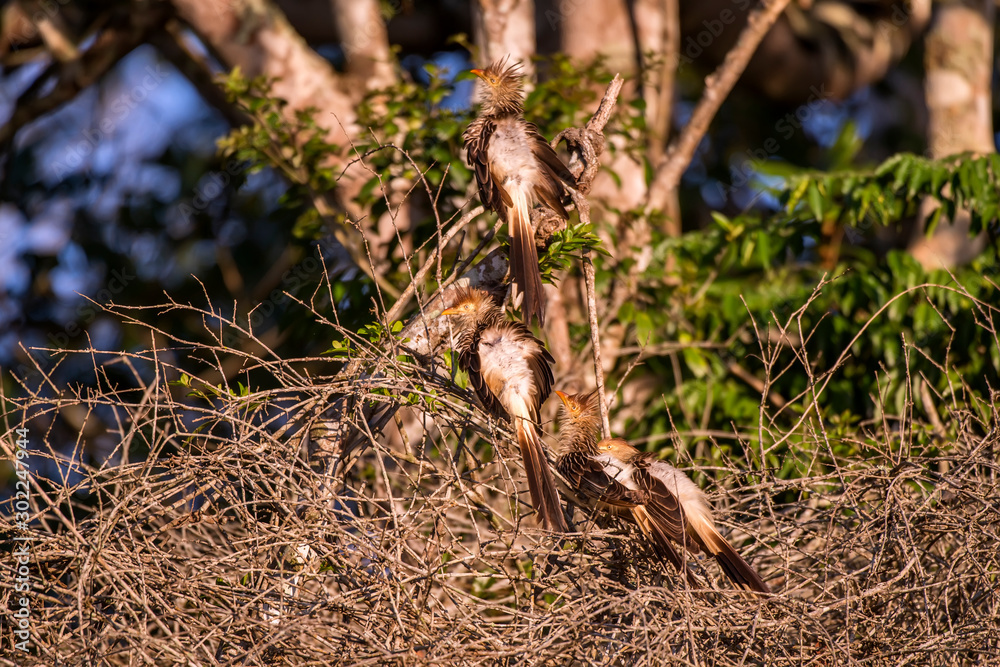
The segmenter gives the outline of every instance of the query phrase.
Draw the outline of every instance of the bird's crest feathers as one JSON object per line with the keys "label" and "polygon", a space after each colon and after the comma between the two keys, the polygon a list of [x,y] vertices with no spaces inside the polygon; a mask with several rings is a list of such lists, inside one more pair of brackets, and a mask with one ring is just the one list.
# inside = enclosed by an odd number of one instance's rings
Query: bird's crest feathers
{"label": "bird's crest feathers", "polygon": [[558,391],[556,393],[562,401],[569,416],[573,420],[590,415],[599,415],[599,400],[597,390],[585,393],[568,394]]}
{"label": "bird's crest feathers", "polygon": [[456,290],[451,306],[442,311],[441,315],[476,315],[482,308],[495,305],[491,295],[484,290],[468,287],[463,287]]}
{"label": "bird's crest feathers", "polygon": [[599,398],[596,391],[588,393],[568,394],[558,391],[557,394],[563,403],[559,418],[560,432],[565,434],[566,440],[575,442],[581,446],[595,454],[594,448],[601,428],[601,420]]}
{"label": "bird's crest feathers", "polygon": [[486,113],[520,113],[523,109],[523,75],[520,62],[508,65],[509,56],[505,56],[481,70],[477,69],[470,70],[485,82],[483,105]]}

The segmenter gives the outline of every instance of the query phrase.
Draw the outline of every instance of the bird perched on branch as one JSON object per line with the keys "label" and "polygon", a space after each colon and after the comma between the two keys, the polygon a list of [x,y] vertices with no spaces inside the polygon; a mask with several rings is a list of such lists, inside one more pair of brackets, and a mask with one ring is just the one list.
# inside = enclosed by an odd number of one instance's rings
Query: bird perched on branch
{"label": "bird perched on branch", "polygon": [[469,162],[475,173],[482,202],[486,208],[497,212],[501,220],[508,223],[510,235],[509,257],[515,296],[523,292],[522,311],[528,325],[536,315],[541,325],[544,320],[543,290],[530,212],[536,202],[541,202],[566,221],[568,214],[560,199],[567,186],[575,186],[576,180],[535,126],[523,119],[522,77],[519,64],[509,65],[505,59],[493,63],[483,70],[470,70],[482,79],[486,87],[481,113],[468,127],[463,135]]}
{"label": "bird perched on branch", "polygon": [[451,307],[444,310],[442,315],[451,317],[457,333],[455,351],[459,353],[458,366],[467,372],[474,390],[486,410],[494,416],[508,419],[514,427],[526,474],[532,503],[545,529],[567,531],[557,490],[542,445],[538,420],[539,409],[551,391],[553,376],[550,364],[555,362],[543,345],[524,324],[508,320],[490,294],[480,289],[461,289]]}
{"label": "bird perched on branch", "polygon": [[601,423],[597,393],[570,395],[556,391],[564,405],[560,415],[560,441],[562,449],[557,460],[557,469],[580,496],[592,506],[617,514],[628,511],[661,557],[669,561],[692,582],[694,578],[671,541],[693,553],[702,549],[713,555],[732,582],[743,589],[763,593],[771,592],[766,584],[715,528],[711,511],[704,494],[686,475],[669,464],[655,459],[651,453],[641,453],[619,437],[597,441]]}

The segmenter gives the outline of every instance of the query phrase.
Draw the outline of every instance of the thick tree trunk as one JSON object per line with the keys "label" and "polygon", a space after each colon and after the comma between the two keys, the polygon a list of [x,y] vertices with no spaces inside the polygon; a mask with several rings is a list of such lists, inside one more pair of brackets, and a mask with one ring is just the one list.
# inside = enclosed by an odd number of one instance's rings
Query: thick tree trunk
{"label": "thick tree trunk", "polygon": [[341,38],[341,44],[346,56],[348,73],[365,91],[388,87],[395,81],[395,70],[393,64],[393,57],[390,51],[386,24],[380,12],[378,0],[332,0],[335,21]]}
{"label": "thick tree trunk", "polygon": [[[546,12],[548,19],[545,25],[539,28],[558,31],[562,51],[576,63],[583,64],[591,61],[598,55],[605,57],[607,67],[613,72],[632,74],[636,72],[639,62],[635,33],[629,8],[624,0],[556,0]],[[621,183],[620,187],[607,173],[600,174],[594,183],[591,198],[597,206],[606,205],[623,211],[637,208],[645,200],[646,190],[643,166],[623,151],[617,151],[607,167],[617,175]],[[621,139],[610,136],[609,141],[615,142]],[[654,19],[646,11],[648,21]],[[634,94],[627,87],[626,95]]]}
{"label": "thick tree trunk", "polygon": [[315,116],[316,123],[328,131],[328,140],[344,147],[357,132],[355,111],[357,92],[352,93],[343,78],[337,75],[330,64],[309,47],[276,7],[268,3],[234,3],[229,0],[173,0],[178,13],[227,67],[239,66],[246,76],[265,75],[276,79],[271,93],[289,102],[289,114],[313,106],[323,111]]}
{"label": "thick tree trunk", "polygon": [[643,67],[647,71],[643,81],[642,96],[646,103],[645,115],[648,134],[647,146],[650,160],[654,165],[662,159],[669,135],[674,97],[674,86],[678,63],[680,39],[679,12],[679,0],[634,0],[632,7],[633,19]]}
{"label": "thick tree trunk", "polygon": [[478,56],[480,66],[485,66],[498,59],[509,55],[512,62],[520,61],[526,75],[530,78],[535,68],[530,58],[536,54],[535,41],[535,12],[533,0],[479,0],[474,4],[473,25],[475,43],[480,49]]}
{"label": "thick tree trunk", "polygon": [[614,71],[633,72],[638,62],[636,41],[628,6],[625,0],[560,0],[559,5],[562,50],[576,61],[587,61],[599,53],[606,57],[608,67]]}
{"label": "thick tree trunk", "polygon": [[[995,151],[992,121],[991,81],[993,64],[993,31],[995,8],[993,0],[962,0],[940,4],[936,7],[931,27],[925,39],[926,48],[925,65],[926,71],[925,94],[928,110],[928,142],[931,157],[940,158],[962,152],[991,153]],[[937,205],[933,200],[927,200],[922,207],[922,213],[917,235],[910,247],[911,254],[927,268],[952,267],[966,263],[982,251],[985,239],[969,237],[970,220],[967,213],[960,213],[950,225],[944,220],[929,239],[923,233],[924,221]]]}
{"label": "thick tree trunk", "polygon": [[942,3],[937,9],[931,28],[926,37],[926,97],[929,113],[929,144],[932,157],[943,157],[965,151],[990,153],[995,151],[992,122],[991,80],[993,65],[993,37],[994,3],[990,0]]}

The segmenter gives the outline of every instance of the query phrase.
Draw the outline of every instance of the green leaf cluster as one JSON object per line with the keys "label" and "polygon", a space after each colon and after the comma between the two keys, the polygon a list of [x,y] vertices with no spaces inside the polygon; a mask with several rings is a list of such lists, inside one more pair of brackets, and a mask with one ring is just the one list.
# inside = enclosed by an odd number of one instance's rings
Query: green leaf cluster
{"label": "green leaf cluster", "polygon": [[811,218],[821,222],[828,221],[866,231],[877,225],[891,225],[907,217],[916,215],[923,197],[932,197],[939,203],[927,223],[927,232],[931,233],[941,219],[953,220],[961,209],[971,214],[971,233],[978,233],[997,220],[1000,209],[1000,154],[977,156],[967,153],[936,160],[901,152],[871,170],[844,170],[827,173],[804,173],[790,176],[782,193],[785,215]]}
{"label": "green leaf cluster", "polygon": [[594,233],[592,224],[576,223],[554,233],[550,238],[550,243],[539,259],[540,270],[544,279],[554,283],[554,275],[555,270],[568,271],[581,257],[584,252],[591,251],[602,254],[608,255],[607,251],[603,246],[601,239]]}
{"label": "green leaf cluster", "polygon": [[[221,80],[228,100],[252,119],[252,124],[237,127],[216,143],[225,157],[234,157],[247,163],[247,173],[253,173],[267,167],[278,169],[291,185],[282,198],[280,204],[299,213],[294,229],[297,238],[317,239],[323,231],[322,211],[316,209],[317,200],[334,191],[339,174],[330,166],[330,156],[340,153],[340,147],[327,141],[327,132],[315,122],[316,108],[297,110],[293,115],[294,120],[288,121],[283,111],[288,102],[272,95],[270,91],[273,81],[263,76],[247,79],[237,66]],[[344,222],[341,215],[337,221]]]}

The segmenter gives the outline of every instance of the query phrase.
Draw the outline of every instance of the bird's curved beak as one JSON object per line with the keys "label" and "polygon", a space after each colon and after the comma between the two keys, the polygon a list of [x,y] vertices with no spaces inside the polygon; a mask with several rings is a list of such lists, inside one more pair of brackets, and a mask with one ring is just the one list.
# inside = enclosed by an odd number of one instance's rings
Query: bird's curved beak
{"label": "bird's curved beak", "polygon": [[568,408],[570,407],[569,401],[569,397],[565,393],[555,389],[555,394],[560,398],[564,405]]}
{"label": "bird's curved beak", "polygon": [[459,312],[457,309],[453,307],[454,308],[448,308],[444,310],[439,314],[442,316],[447,316],[456,314]]}
{"label": "bird's curved beak", "polygon": [[470,72],[477,76],[481,78],[484,78],[484,70],[478,69],[471,69]]}

